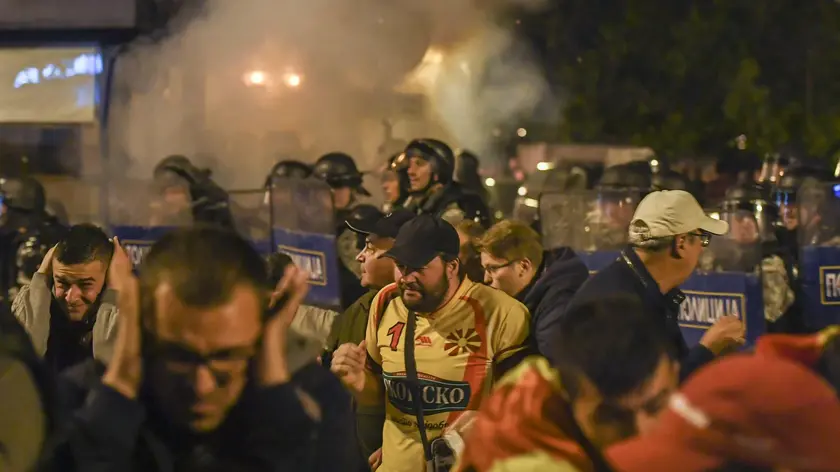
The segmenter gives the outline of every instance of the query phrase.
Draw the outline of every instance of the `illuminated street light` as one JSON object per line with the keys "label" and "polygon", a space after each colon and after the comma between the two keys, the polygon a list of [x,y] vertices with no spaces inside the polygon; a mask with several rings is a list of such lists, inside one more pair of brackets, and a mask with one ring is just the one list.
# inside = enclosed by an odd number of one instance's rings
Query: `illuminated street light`
{"label": "illuminated street light", "polygon": [[524,138],[527,134],[527,130],[524,128],[519,128],[517,131],[517,135],[522,138]]}
{"label": "illuminated street light", "polygon": [[267,81],[267,74],[263,71],[257,70],[253,70],[255,71],[250,71],[245,74],[244,79],[245,84],[249,86],[261,86],[266,85]]}
{"label": "illuminated street light", "polygon": [[300,86],[302,82],[302,78],[299,74],[293,73],[285,74],[283,80],[286,85],[291,88],[296,88]]}
{"label": "illuminated street light", "polygon": [[489,177],[485,179],[485,185],[488,187],[494,187],[496,183],[495,179]]}

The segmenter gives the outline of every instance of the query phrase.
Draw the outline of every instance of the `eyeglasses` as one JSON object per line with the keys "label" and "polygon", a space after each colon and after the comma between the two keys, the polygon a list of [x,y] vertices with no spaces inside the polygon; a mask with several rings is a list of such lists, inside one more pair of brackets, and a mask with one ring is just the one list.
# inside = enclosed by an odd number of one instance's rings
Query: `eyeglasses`
{"label": "eyeglasses", "polygon": [[686,233],[691,236],[695,236],[699,238],[701,242],[702,247],[708,247],[710,243],[712,235],[708,233],[704,232],[693,232],[689,233]]}
{"label": "eyeglasses", "polygon": [[169,372],[176,375],[193,376],[199,367],[206,366],[213,376],[216,382],[220,387],[226,385],[237,375],[245,371],[254,354],[253,349],[238,349],[224,351],[205,356],[168,343],[156,344],[152,349],[152,356],[163,364]]}
{"label": "eyeglasses", "polygon": [[516,259],[503,264],[497,265],[488,265],[483,267],[485,273],[489,274],[493,274],[502,269],[510,266],[514,264],[520,260]]}

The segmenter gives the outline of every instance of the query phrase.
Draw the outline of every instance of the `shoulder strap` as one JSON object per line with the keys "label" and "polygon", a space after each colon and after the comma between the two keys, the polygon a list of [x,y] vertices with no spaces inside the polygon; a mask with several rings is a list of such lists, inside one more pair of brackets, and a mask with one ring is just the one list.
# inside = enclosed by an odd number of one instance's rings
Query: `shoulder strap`
{"label": "shoulder strap", "polygon": [[424,414],[422,402],[422,389],[418,378],[415,355],[415,351],[416,313],[410,310],[408,316],[406,334],[404,341],[404,357],[408,385],[411,393],[414,412],[417,420],[417,424],[427,466],[427,471],[434,470],[430,444],[426,431]]}

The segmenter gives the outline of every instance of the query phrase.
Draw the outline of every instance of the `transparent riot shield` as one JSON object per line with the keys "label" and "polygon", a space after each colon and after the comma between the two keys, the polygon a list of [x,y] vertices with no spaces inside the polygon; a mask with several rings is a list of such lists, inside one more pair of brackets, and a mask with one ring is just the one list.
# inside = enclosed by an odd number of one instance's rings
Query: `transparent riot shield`
{"label": "transparent riot shield", "polygon": [[541,194],[539,201],[539,212],[544,246],[549,249],[565,246],[573,248],[587,265],[591,272],[595,272],[615,260],[626,245],[629,225],[636,207],[641,197],[640,192],[628,191],[587,191],[555,192]]}
{"label": "transparent riot shield", "polygon": [[799,247],[799,277],[803,302],[803,313],[807,328],[815,330],[831,325],[840,323],[840,182],[825,183],[814,180],[803,184],[798,191],[797,202],[796,228]]}
{"label": "transparent riot shield", "polygon": [[262,256],[267,256],[272,253],[271,236],[271,214],[268,208],[266,189],[254,189],[252,190],[235,190],[228,192],[228,202],[235,228],[240,235],[250,241]]}
{"label": "transparent riot shield", "polygon": [[168,231],[181,226],[189,226],[193,224],[192,207],[188,186],[164,186],[151,181],[115,180],[109,181],[108,197],[108,224],[113,235],[118,238],[136,266],[140,263],[153,244]]}
{"label": "transparent riot shield", "polygon": [[331,190],[324,182],[313,179],[295,179],[277,178],[269,189],[267,197],[271,221],[270,243],[275,250],[289,255],[297,266],[309,273],[310,290],[306,302],[313,305],[336,309],[341,307],[341,290],[339,278],[339,262],[336,244],[333,203]]}
{"label": "transparent riot shield", "polygon": [[[788,294],[789,287],[784,262],[779,256],[764,256],[762,247],[772,235],[763,230],[767,218],[759,204],[753,211],[741,210],[715,212],[714,217],[728,222],[731,230],[724,236],[710,236],[709,244],[700,255],[697,269],[680,288],[686,297],[681,306],[679,317],[679,323],[684,337],[689,346],[695,346],[705,333],[721,316],[735,315],[745,323],[747,345],[752,345],[758,337],[766,332],[765,312],[777,318],[785,312],[793,300]],[[779,290],[778,296],[765,297],[763,277],[765,277],[772,290]]]}

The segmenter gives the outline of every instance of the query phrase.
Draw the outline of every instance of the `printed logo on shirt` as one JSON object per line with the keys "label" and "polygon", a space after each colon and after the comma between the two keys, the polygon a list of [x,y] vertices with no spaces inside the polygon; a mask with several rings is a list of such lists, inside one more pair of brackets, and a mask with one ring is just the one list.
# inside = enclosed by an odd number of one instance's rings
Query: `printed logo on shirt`
{"label": "printed logo on shirt", "polygon": [[430,337],[426,336],[419,336],[416,338],[415,345],[417,346],[421,346],[428,347],[432,345],[432,342]]}
{"label": "printed logo on shirt", "polygon": [[[424,414],[433,414],[456,411],[462,411],[466,409],[471,397],[471,388],[468,382],[460,381],[450,381],[437,378],[418,372],[422,401],[422,406]],[[389,401],[392,405],[405,414],[414,414],[414,400],[405,371],[395,373],[383,373],[383,378]]]}
{"label": "printed logo on shirt", "polygon": [[474,328],[467,329],[463,329],[455,330],[446,337],[446,341],[444,345],[444,349],[448,354],[450,356],[456,356],[464,352],[471,354],[477,352],[481,345],[481,338]]}

